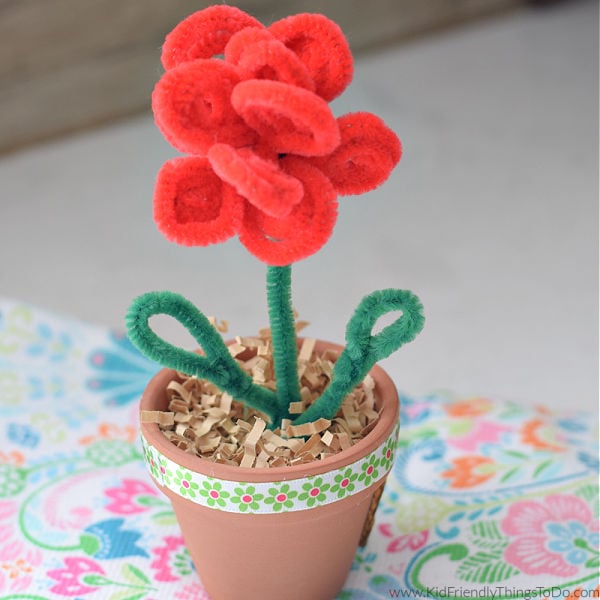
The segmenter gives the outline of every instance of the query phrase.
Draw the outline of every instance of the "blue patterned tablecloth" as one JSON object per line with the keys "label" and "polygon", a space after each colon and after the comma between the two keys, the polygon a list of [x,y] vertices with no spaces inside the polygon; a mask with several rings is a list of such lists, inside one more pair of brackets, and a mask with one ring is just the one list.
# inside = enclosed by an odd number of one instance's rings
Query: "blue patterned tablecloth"
{"label": "blue patterned tablecloth", "polygon": [[[0,300],[0,600],[76,598],[118,600],[207,600],[166,499],[158,493],[143,465],[137,430],[137,399],[156,366],[139,355],[122,335],[8,300]],[[599,596],[598,505],[598,461],[594,415],[561,414],[486,397],[458,398],[434,395],[420,398],[402,398],[402,426],[398,456],[385,489],[368,545],[359,551],[339,600],[378,600],[392,598],[582,598]]]}

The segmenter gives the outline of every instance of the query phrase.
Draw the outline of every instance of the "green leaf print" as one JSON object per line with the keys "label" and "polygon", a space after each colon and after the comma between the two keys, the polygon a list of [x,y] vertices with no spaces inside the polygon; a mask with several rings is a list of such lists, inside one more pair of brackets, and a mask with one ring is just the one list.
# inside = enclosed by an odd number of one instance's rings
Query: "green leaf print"
{"label": "green leaf print", "polygon": [[113,585],[113,581],[101,575],[90,573],[83,575],[81,581],[85,584],[95,587],[105,586],[109,585]]}
{"label": "green leaf print", "polygon": [[520,466],[516,466],[511,469],[502,475],[499,480],[500,483],[504,483],[508,481],[520,473]]}
{"label": "green leaf print", "polygon": [[540,474],[553,464],[554,461],[550,460],[545,460],[538,465],[533,472],[533,477],[534,479],[540,476]]}
{"label": "green leaf print", "polygon": [[499,528],[497,521],[481,521],[471,525],[470,530],[471,538],[474,545],[480,550],[495,551],[503,551],[508,544],[508,540],[502,533]]}
{"label": "green leaf print", "polygon": [[114,593],[110,596],[108,600],[140,600],[146,597],[148,593],[147,589],[141,592],[128,589],[120,590]]}
{"label": "green leaf print", "polygon": [[100,549],[101,544],[99,539],[94,535],[86,534],[82,534],[79,539],[81,548],[87,555],[92,556]]}
{"label": "green leaf print", "polygon": [[172,511],[162,511],[152,515],[151,518],[154,523],[161,526],[168,526],[176,524],[176,519]]}
{"label": "green leaf print", "polygon": [[590,568],[596,568],[600,567],[600,557],[593,557],[586,561],[585,566],[585,567]]}
{"label": "green leaf print", "polygon": [[493,551],[478,551],[473,554],[468,555],[460,564],[456,572],[458,578],[465,581],[479,583],[493,583],[506,580],[520,572],[517,569],[505,562],[502,557],[502,550],[498,549]]}
{"label": "green leaf print", "polygon": [[589,484],[578,488],[575,492],[575,494],[585,500],[591,509],[593,514],[595,518],[598,518],[600,511],[600,491],[597,485]]}
{"label": "green leaf print", "polygon": [[121,570],[123,575],[126,580],[133,584],[138,585],[141,583],[144,584],[151,584],[150,579],[138,568],[133,565],[129,564],[124,564]]}
{"label": "green leaf print", "polygon": [[26,471],[18,467],[6,464],[0,464],[0,498],[4,498],[14,496],[20,493],[26,487]]}

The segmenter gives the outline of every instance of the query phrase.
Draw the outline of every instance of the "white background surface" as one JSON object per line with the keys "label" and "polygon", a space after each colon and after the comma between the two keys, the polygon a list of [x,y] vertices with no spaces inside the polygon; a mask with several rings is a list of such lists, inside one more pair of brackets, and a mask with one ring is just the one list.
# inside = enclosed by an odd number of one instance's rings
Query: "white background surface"
{"label": "white background surface", "polygon": [[[381,287],[411,288],[424,302],[428,322],[420,338],[384,362],[401,390],[412,395],[447,389],[464,396],[489,395],[569,409],[597,409],[598,264],[597,2],[584,0],[562,3],[545,10],[523,10],[363,57],[357,61],[354,83],[334,105],[336,114],[365,109],[380,115],[401,136],[406,154],[386,185],[369,195],[341,198],[339,219],[332,239],[322,251],[294,267],[294,303],[302,318],[312,322],[305,334],[341,342],[347,320],[363,295]],[[0,294],[77,318],[122,329],[124,312],[132,297],[152,289],[170,289],[186,295],[207,314],[230,320],[230,334],[251,334],[267,324],[263,266],[234,240],[207,249],[178,247],[167,242],[156,230],[150,213],[154,176],[163,162],[176,154],[156,131],[150,117],[143,117],[0,159]],[[184,341],[184,336],[173,328],[172,340]]]}

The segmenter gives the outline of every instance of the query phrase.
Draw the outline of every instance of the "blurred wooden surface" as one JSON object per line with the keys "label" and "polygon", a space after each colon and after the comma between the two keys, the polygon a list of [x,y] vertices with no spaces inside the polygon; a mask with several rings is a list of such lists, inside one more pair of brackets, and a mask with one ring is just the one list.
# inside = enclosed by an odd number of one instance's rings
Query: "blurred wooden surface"
{"label": "blurred wooden surface", "polygon": [[[0,0],[0,152],[11,151],[24,145],[142,111],[148,108],[152,87],[161,74],[160,47],[166,33],[183,17],[212,3],[186,0]],[[393,42],[516,5],[520,0],[325,0],[320,2],[305,0],[240,0],[235,4],[267,24],[286,15],[301,12],[323,12],[341,25],[354,51]]]}

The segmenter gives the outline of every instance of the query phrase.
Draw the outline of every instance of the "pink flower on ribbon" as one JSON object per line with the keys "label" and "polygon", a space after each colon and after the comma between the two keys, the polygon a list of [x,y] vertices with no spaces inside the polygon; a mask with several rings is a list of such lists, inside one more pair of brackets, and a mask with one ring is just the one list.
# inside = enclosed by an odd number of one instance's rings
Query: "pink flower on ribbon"
{"label": "pink flower on ribbon", "polygon": [[74,558],[69,557],[64,559],[65,568],[52,570],[47,573],[48,577],[57,581],[55,585],[50,588],[50,591],[63,596],[76,596],[90,593],[95,591],[100,586],[92,584],[94,576],[104,576],[105,572],[99,564],[88,558],[82,558],[78,557]]}
{"label": "pink flower on ribbon", "polygon": [[179,536],[168,536],[163,539],[163,545],[152,550],[152,554],[158,556],[150,565],[156,572],[154,577],[157,581],[168,582],[176,581],[187,575],[191,574],[195,570],[190,555],[185,545],[183,537]]}
{"label": "pink flower on ribbon", "polygon": [[381,533],[386,537],[391,539],[386,548],[387,553],[393,553],[400,552],[407,549],[415,551],[423,547],[427,542],[429,535],[429,530],[424,530],[416,533],[397,536],[395,536],[392,529],[392,525],[388,523],[389,524],[380,524],[378,528]]}
{"label": "pink flower on ribbon", "polygon": [[133,479],[124,479],[119,487],[109,488],[104,493],[112,500],[106,506],[107,510],[113,513],[124,515],[129,515],[143,512],[149,509],[149,506],[140,504],[137,500],[146,496],[157,496],[156,491],[149,485],[141,481]]}
{"label": "pink flower on ribbon", "polygon": [[16,538],[13,525],[15,521],[18,508],[16,502],[0,502],[0,592],[5,591],[16,593],[26,590],[32,582],[35,569],[42,561],[42,553],[37,549],[28,548],[25,543]]}
{"label": "pink flower on ribbon", "polygon": [[507,515],[501,523],[501,527],[504,533],[513,538],[503,554],[507,562],[515,566],[524,573],[531,575],[549,574],[564,577],[572,577],[578,573],[579,567],[590,561],[597,560],[598,552],[598,522],[585,502],[576,496],[565,494],[547,496],[543,502],[527,500],[515,503],[510,507]]}

